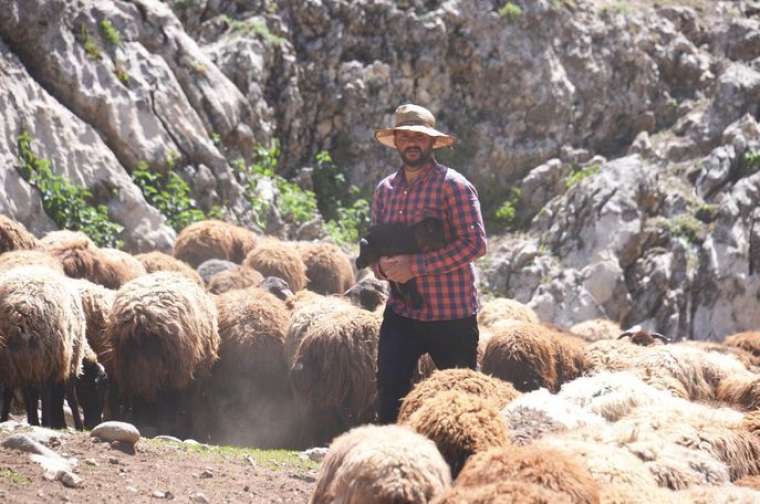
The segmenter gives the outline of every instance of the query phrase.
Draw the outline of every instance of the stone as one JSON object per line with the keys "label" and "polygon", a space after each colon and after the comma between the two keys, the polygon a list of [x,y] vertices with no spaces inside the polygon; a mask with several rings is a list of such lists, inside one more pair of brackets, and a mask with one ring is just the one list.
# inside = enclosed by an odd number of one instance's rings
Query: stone
{"label": "stone", "polygon": [[198,492],[197,492],[190,494],[189,498],[190,502],[197,504],[207,504],[210,502],[206,496],[202,493]]}
{"label": "stone", "polygon": [[169,442],[182,443],[182,440],[173,436],[165,435],[160,435],[155,437],[152,439],[159,440]]}
{"label": "stone", "polygon": [[99,424],[91,431],[90,435],[107,442],[118,442],[133,445],[139,441],[140,437],[140,433],[137,428],[130,424],[125,422],[110,421]]}
{"label": "stone", "polygon": [[59,471],[56,477],[65,487],[70,488],[79,488],[83,487],[83,479],[75,474],[71,472],[67,471]]}
{"label": "stone", "polygon": [[314,447],[316,448],[311,448],[299,453],[299,457],[306,459],[319,463],[324,459],[329,450],[325,447]]}
{"label": "stone", "polygon": [[0,444],[3,448],[20,451],[28,453],[54,457],[59,457],[56,453],[28,436],[25,434],[16,434],[6,437]]}

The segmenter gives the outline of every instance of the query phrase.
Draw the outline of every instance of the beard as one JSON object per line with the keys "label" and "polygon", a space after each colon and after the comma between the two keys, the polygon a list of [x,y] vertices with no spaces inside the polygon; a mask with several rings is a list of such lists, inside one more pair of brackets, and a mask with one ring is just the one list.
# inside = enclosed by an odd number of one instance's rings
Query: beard
{"label": "beard", "polygon": [[[422,167],[430,162],[432,158],[432,145],[429,149],[423,149],[412,147],[408,148],[403,151],[399,151],[400,156],[404,164],[409,167],[414,168]],[[417,157],[410,157],[410,154],[413,154],[417,152]]]}

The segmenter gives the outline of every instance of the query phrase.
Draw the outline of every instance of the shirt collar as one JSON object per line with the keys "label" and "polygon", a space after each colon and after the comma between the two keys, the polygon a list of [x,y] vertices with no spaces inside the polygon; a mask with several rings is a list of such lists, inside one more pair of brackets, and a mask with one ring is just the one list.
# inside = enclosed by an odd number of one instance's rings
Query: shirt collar
{"label": "shirt collar", "polygon": [[409,185],[405,179],[403,166],[399,168],[395,175],[393,179],[393,183],[394,187],[412,187],[416,185],[422,181],[428,178],[433,171],[439,166],[436,160],[434,160],[428,167],[424,168],[422,173]]}

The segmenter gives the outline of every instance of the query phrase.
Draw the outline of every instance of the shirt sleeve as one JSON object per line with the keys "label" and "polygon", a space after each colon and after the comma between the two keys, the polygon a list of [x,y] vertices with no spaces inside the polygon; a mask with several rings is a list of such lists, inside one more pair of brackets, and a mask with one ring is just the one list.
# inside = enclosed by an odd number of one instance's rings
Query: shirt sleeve
{"label": "shirt sleeve", "polygon": [[444,273],[458,269],[486,254],[487,247],[486,236],[478,196],[474,186],[463,179],[452,179],[446,181],[444,190],[446,205],[454,238],[449,244],[438,250],[415,255],[411,268],[414,275],[419,276]]}
{"label": "shirt sleeve", "polygon": [[[382,207],[383,203],[381,189],[379,185],[374,192],[371,208],[371,225],[377,224],[379,219],[382,214]],[[380,268],[379,262],[371,266],[371,268],[376,278],[382,280],[388,280]]]}

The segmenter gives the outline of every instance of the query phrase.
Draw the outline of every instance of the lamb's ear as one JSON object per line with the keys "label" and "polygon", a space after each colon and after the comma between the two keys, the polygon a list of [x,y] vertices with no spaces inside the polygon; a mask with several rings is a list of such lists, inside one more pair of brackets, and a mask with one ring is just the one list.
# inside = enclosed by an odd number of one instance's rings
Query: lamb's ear
{"label": "lamb's ear", "polygon": [[623,338],[632,336],[633,333],[630,331],[626,331],[619,335],[617,339],[621,339]]}
{"label": "lamb's ear", "polygon": [[661,340],[662,342],[667,344],[672,342],[671,341],[668,337],[667,337],[660,333],[650,333],[653,338]]}

